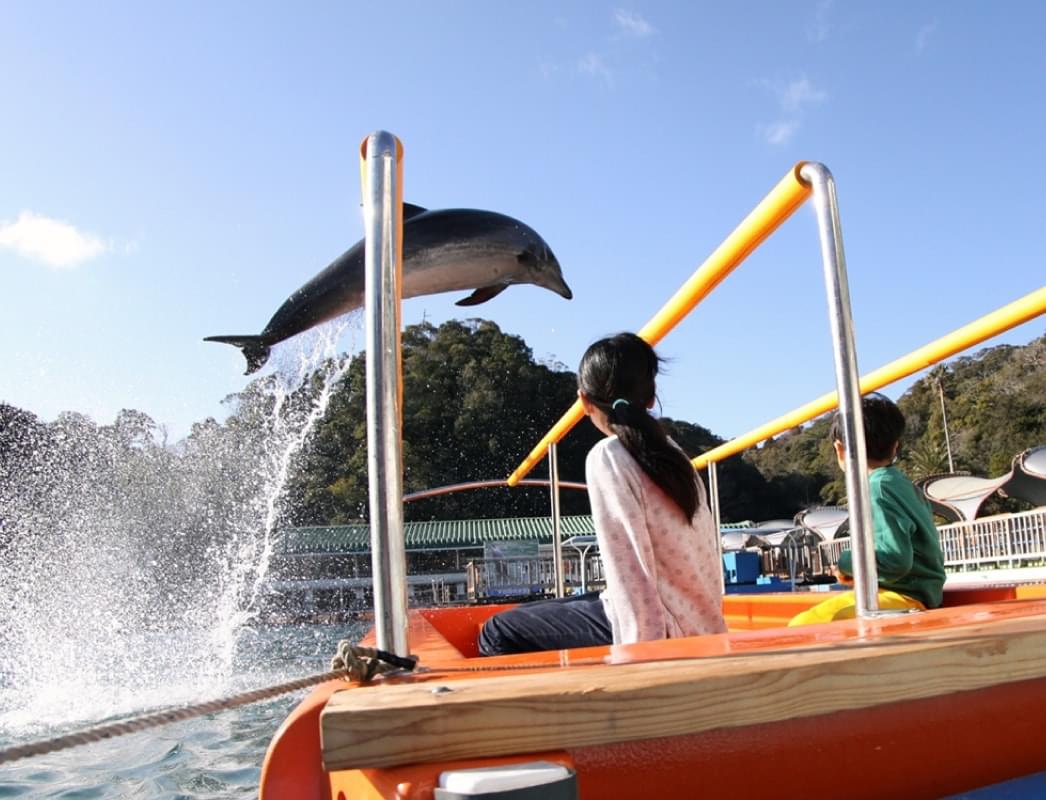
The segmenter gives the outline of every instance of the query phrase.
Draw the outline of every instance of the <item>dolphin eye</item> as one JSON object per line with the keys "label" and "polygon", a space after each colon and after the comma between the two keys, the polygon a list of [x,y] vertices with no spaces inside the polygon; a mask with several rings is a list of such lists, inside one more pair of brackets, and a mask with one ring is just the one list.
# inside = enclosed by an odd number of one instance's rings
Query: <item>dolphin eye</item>
{"label": "dolphin eye", "polygon": [[521,264],[532,265],[537,263],[537,259],[534,253],[529,250],[524,250],[516,255],[517,262]]}

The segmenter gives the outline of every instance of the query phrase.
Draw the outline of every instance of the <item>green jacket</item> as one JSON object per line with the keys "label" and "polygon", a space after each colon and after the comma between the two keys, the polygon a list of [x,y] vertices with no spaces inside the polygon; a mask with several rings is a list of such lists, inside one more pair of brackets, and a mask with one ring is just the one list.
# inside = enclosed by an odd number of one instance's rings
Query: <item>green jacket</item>
{"label": "green jacket", "polygon": [[[928,504],[902,472],[894,466],[873,469],[869,474],[871,508],[874,533],[875,558],[880,588],[904,594],[920,601],[929,609],[941,606],[945,575],[938,533]],[[845,575],[852,575],[852,554],[847,550],[840,555],[838,567]]]}

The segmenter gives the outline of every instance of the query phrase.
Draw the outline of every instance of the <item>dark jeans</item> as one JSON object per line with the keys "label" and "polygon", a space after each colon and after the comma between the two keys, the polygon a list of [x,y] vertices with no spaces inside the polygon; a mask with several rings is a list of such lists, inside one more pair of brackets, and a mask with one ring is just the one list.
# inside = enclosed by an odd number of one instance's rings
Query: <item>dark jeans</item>
{"label": "dark jeans", "polygon": [[515,608],[496,615],[487,620],[480,633],[478,642],[481,655],[486,656],[612,644],[612,630],[597,591],[584,594],[522,604]]}

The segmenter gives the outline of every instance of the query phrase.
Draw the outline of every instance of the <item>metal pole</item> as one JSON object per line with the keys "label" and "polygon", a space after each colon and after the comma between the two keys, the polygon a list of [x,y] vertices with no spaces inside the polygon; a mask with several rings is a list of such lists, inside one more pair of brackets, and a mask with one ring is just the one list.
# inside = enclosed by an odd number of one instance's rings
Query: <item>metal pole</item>
{"label": "metal pole", "polygon": [[553,549],[553,561],[555,577],[555,597],[562,598],[565,594],[563,561],[560,528],[559,479],[558,471],[557,450],[556,443],[551,443],[548,449],[550,481],[551,511]]}
{"label": "metal pole", "polygon": [[[503,479],[496,479],[453,484],[414,492],[404,496],[404,502],[410,502],[434,497],[455,492],[486,488],[507,487],[507,482]],[[523,487],[547,487],[551,486],[551,481],[543,479],[524,479],[517,482],[516,486]],[[559,481],[559,488],[587,491],[587,485],[583,483],[564,481]]]}
{"label": "metal pole", "polygon": [[590,545],[582,550],[579,549],[580,563],[580,574],[579,578],[581,594],[587,593],[587,577],[586,566],[587,554],[591,547]]}
{"label": "metal pole", "polygon": [[723,552],[722,537],[720,528],[721,522],[717,471],[717,462],[709,462],[707,466],[709,490],[710,509],[716,537],[715,547],[719,555],[721,594],[725,594],[725,575],[723,561]]}
{"label": "metal pole", "polygon": [[404,656],[409,655],[406,566],[403,517],[400,314],[402,260],[402,200],[400,143],[392,134],[379,130],[364,141],[362,154],[365,158],[364,213],[365,251],[366,385],[370,516],[376,641],[377,647]]}
{"label": "metal pole", "polygon": [[811,184],[819,231],[829,312],[842,433],[846,453],[845,472],[851,534],[857,616],[872,617],[878,610],[878,590],[860,389],[854,340],[853,323],[835,186],[831,173],[823,164],[812,162],[802,166],[800,176]]}
{"label": "metal pole", "polygon": [[940,400],[947,453],[949,469],[950,474],[954,474],[954,469],[952,453],[950,445],[950,441],[943,388],[940,378],[938,376],[937,382]]}

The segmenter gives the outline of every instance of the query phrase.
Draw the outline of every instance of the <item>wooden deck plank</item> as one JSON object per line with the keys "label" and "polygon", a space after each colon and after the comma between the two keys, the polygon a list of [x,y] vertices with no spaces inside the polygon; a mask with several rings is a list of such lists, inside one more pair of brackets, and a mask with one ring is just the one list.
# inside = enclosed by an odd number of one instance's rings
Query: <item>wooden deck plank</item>
{"label": "wooden deck plank", "polygon": [[324,763],[328,770],[394,766],[403,764],[569,748],[678,735],[858,709],[917,698],[932,697],[1046,676],[1046,617],[1039,615],[927,634],[740,656],[573,668],[541,673],[499,673],[441,683],[433,680],[360,688],[334,694],[321,716]]}

